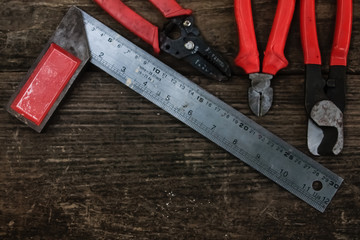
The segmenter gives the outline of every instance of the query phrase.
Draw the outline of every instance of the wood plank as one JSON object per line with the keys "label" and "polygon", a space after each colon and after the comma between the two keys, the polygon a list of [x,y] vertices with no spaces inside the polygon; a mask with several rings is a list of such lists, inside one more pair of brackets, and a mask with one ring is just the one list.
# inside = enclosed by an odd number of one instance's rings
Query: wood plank
{"label": "wood plank", "polygon": [[[349,58],[349,73],[347,83],[347,105],[345,115],[345,148],[339,157],[319,157],[315,159],[346,180],[324,214],[320,213],[258,173],[115,80],[91,66],[79,77],[42,134],[38,134],[8,114],[3,108],[69,6],[76,4],[150,52],[151,48],[116,23],[90,0],[56,0],[22,1],[4,1],[0,3],[0,214],[0,239],[359,239],[360,212],[359,163],[360,112],[359,108],[360,66],[359,12],[354,10],[354,30]],[[235,69],[235,75],[228,83],[219,83],[204,78],[189,68],[163,54],[158,57],[173,66],[192,80],[307,154],[306,140],[307,120],[304,108],[304,82],[302,56],[298,23],[300,17],[296,13],[286,49],[290,64],[273,82],[275,97],[273,106],[268,115],[262,118],[253,117],[247,105],[247,89],[250,82],[240,69]],[[231,62],[236,55],[238,47],[236,29],[232,11],[233,0],[214,1],[178,0],[183,6],[193,9],[199,26],[208,41],[213,43]],[[335,12],[335,1],[317,0],[318,23],[324,59],[330,55],[333,16]],[[276,5],[270,0],[253,1],[259,46],[265,47]],[[123,1],[160,26],[164,20],[147,1]],[[359,9],[360,3],[354,0],[354,9]]]}

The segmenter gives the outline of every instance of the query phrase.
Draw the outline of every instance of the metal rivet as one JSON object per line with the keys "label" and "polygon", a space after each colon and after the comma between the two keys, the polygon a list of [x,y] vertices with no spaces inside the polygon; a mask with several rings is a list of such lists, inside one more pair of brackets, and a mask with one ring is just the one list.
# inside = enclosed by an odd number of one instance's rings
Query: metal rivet
{"label": "metal rivet", "polygon": [[186,27],[190,27],[192,25],[191,21],[187,20],[186,19],[183,23],[184,26]]}
{"label": "metal rivet", "polygon": [[185,46],[186,49],[191,50],[195,48],[195,46],[194,42],[190,41],[186,42],[184,46]]}

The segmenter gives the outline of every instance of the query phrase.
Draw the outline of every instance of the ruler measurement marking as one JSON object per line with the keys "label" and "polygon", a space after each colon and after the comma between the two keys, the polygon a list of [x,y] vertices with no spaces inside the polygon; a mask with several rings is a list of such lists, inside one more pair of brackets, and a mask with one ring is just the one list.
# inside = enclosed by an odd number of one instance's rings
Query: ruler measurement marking
{"label": "ruler measurement marking", "polygon": [[[284,188],[320,211],[324,211],[326,207],[342,182],[341,178],[306,156],[229,106],[154,58],[84,12],[85,28],[99,45],[93,44],[95,49],[91,49],[92,58],[91,62],[158,106],[223,148]],[[318,191],[311,188],[314,181],[322,181],[324,190]],[[262,148],[258,151],[256,147],[251,147],[251,152],[245,150],[248,141]],[[295,175],[304,174],[303,178]],[[112,50],[106,52],[107,48]]]}
{"label": "ruler measurement marking", "polygon": [[[281,177],[279,172],[270,168],[269,166],[265,165],[258,161],[252,161],[258,165],[258,167],[256,167],[252,166],[258,170],[258,171],[263,173],[265,176],[264,172],[267,172],[271,174],[271,176],[277,176],[278,180],[282,181],[287,183],[287,185],[290,185],[303,195],[303,196],[319,203],[319,207],[322,201],[318,202],[318,199],[317,199],[311,195],[308,194],[298,186],[291,181],[290,182],[287,178]],[[216,134],[217,135],[213,135],[213,137],[224,143],[228,146],[232,146],[233,149],[237,152],[243,156],[247,158],[252,158],[254,157],[242,149],[239,149],[224,138],[222,139]],[[174,109],[171,105],[167,105],[169,104],[161,98],[163,104],[162,108],[165,109]],[[189,120],[196,125],[196,126],[201,127],[201,126],[196,119],[193,119],[189,116],[187,116],[188,121]],[[138,84],[137,86],[142,92],[143,90],[148,88],[142,86],[141,84]],[[152,91],[148,90],[150,91],[146,91],[147,95],[151,96]],[[208,132],[208,133],[212,133],[212,131],[208,128],[204,130]],[[106,66],[110,66],[110,64],[103,64]],[[101,62],[103,63],[106,61],[102,60]],[[216,142],[216,139],[212,141]],[[111,68],[111,70],[115,70],[113,69]],[[285,150],[284,148],[281,150]],[[97,55],[94,56],[97,57]]]}

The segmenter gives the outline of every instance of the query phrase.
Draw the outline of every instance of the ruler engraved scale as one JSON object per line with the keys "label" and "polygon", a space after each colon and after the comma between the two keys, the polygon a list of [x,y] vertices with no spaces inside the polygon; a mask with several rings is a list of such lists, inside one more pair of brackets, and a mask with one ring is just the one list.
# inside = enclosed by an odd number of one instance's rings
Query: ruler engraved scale
{"label": "ruler engraved scale", "polygon": [[220,100],[141,49],[86,13],[82,11],[90,50],[92,63],[113,77],[161,108],[238,158],[321,212],[323,212],[342,183],[343,179],[310,158]]}

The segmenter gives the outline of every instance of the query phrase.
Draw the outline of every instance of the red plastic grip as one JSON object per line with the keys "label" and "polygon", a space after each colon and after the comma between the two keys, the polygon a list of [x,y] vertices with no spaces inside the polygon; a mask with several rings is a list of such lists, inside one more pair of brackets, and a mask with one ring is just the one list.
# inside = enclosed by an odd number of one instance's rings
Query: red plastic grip
{"label": "red plastic grip", "polygon": [[149,0],[152,4],[158,8],[166,18],[176,17],[178,16],[187,15],[191,15],[192,13],[193,12],[189,9],[185,9],[180,6],[175,0]]}
{"label": "red plastic grip", "polygon": [[353,9],[352,0],[337,0],[337,10],[336,23],[333,43],[330,62],[331,66],[337,65],[346,66],[347,64],[347,57],[350,45],[352,26]]}
{"label": "red plastic grip", "polygon": [[278,4],[275,17],[265,52],[264,57],[262,71],[264,73],[275,75],[277,72],[288,65],[288,62],[284,54],[284,50],[292,19],[294,13],[296,0],[278,0]]}
{"label": "red plastic grip", "polygon": [[314,64],[321,65],[321,56],[319,47],[318,43],[318,39],[316,27],[315,4],[315,0],[301,0],[300,11],[300,17],[301,39],[304,57],[304,64]]}
{"label": "red plastic grip", "polygon": [[155,52],[158,53],[160,52],[159,43],[159,38],[158,27],[157,27],[139,15],[119,0],[93,0],[98,4],[115,19],[124,26],[128,29],[153,47]]}
{"label": "red plastic grip", "polygon": [[247,74],[259,72],[260,70],[260,65],[259,54],[257,46],[255,33],[252,13],[251,0],[234,0],[234,6],[235,16],[237,25],[239,40],[239,52],[235,60],[235,64],[243,69]]}
{"label": "red plastic grip", "polygon": [[23,116],[27,119],[39,126],[42,122],[75,72],[81,63],[81,60],[71,54],[56,44],[52,43],[29,78],[16,97],[10,107],[16,112]]}

